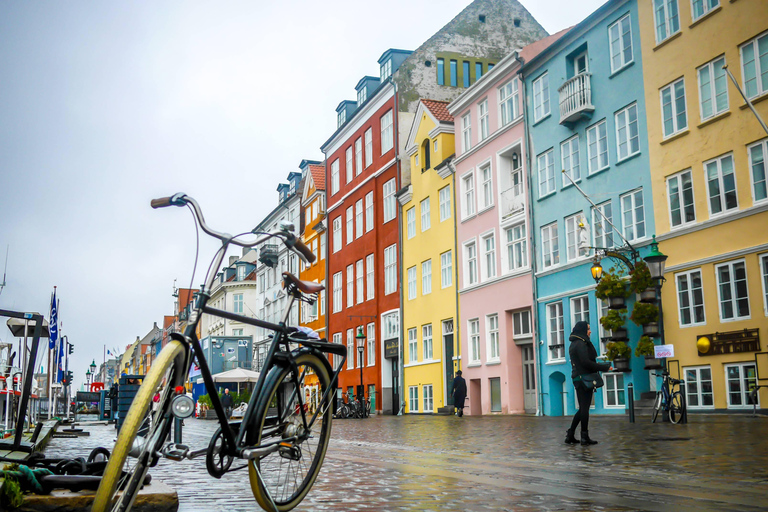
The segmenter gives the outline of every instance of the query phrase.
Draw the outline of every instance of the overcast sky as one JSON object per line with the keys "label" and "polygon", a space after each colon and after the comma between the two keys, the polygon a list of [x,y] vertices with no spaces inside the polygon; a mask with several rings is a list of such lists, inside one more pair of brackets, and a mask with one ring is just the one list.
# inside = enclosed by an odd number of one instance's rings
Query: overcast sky
{"label": "overcast sky", "polygon": [[[182,191],[198,199],[213,229],[234,233],[252,229],[277,203],[276,187],[304,159],[322,159],[319,147],[335,131],[335,108],[342,99],[355,99],[354,86],[363,75],[379,76],[377,60],[387,48],[415,49],[469,4],[469,0],[437,0],[232,2],[169,1],[103,2],[23,2],[0,0],[0,265],[4,265],[6,248],[10,246],[5,287],[0,295],[0,308],[48,313],[53,286],[59,289],[61,331],[76,348],[69,365],[79,386],[92,359],[101,364],[104,347],[123,349],[173,310],[172,286],[189,287],[194,257],[194,226],[186,209],[151,210],[150,199]],[[599,0],[530,0],[522,2],[550,34],[579,22],[603,2]],[[208,264],[215,246],[206,240],[201,247],[201,262]],[[6,327],[0,325],[0,340],[16,342]]]}

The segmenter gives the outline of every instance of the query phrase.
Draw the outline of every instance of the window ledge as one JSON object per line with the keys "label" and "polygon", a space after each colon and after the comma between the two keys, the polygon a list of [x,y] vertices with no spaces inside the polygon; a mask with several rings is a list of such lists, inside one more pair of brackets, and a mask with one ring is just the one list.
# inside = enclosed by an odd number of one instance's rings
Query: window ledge
{"label": "window ledge", "polygon": [[678,139],[690,133],[690,129],[686,127],[686,129],[682,131],[668,137],[664,139],[660,142],[660,145],[664,145],[670,142]]}
{"label": "window ledge", "polygon": [[617,167],[641,155],[642,153],[643,152],[639,151],[622,159],[616,162]]}
{"label": "window ledge", "polygon": [[669,43],[670,42],[678,38],[682,35],[682,31],[679,31],[675,34],[670,36],[663,41],[657,44],[653,49],[654,52],[658,50]]}
{"label": "window ledge", "polygon": [[546,194],[537,198],[537,201],[541,201],[547,198],[556,194],[556,189],[555,191],[549,192]]}
{"label": "window ledge", "polygon": [[697,125],[697,128],[702,128],[708,125],[727,117],[731,114],[730,110],[729,110],[722,113],[718,114],[703,121]]}
{"label": "window ledge", "polygon": [[[768,99],[768,91],[765,91],[760,95],[753,98],[750,98],[750,101],[753,105],[762,101]],[[745,103],[740,106],[740,109],[745,109],[749,108],[749,104]]]}
{"label": "window ledge", "polygon": [[551,117],[551,110],[550,113],[547,114],[540,119],[536,121],[531,125],[534,126],[546,120],[550,117]]}
{"label": "window ledge", "polygon": [[467,364],[466,368],[470,368],[479,367],[482,365],[480,362],[473,362],[468,364]]}
{"label": "window ledge", "polygon": [[608,76],[609,79],[613,79],[613,78],[621,73],[625,70],[633,66],[635,62],[634,60],[630,62],[621,67],[612,73]]}
{"label": "window ledge", "polygon": [[563,360],[558,360],[548,361],[544,364],[546,365],[562,365],[566,363],[565,359],[561,359]]}
{"label": "window ledge", "polygon": [[607,166],[603,168],[587,174],[586,178],[588,179],[593,177],[604,172],[609,170],[611,166]]}
{"label": "window ledge", "polygon": [[710,17],[718,12],[722,9],[722,5],[720,5],[714,9],[710,10],[709,12],[704,14],[689,25],[689,29],[692,28],[701,23]]}
{"label": "window ledge", "polygon": [[484,213],[493,209],[495,205],[492,202],[491,204],[483,207],[484,208],[479,209],[476,215],[478,216],[483,214]]}
{"label": "window ledge", "polygon": [[500,365],[502,361],[498,360],[493,360],[491,361],[486,362],[486,366],[493,366]]}
{"label": "window ledge", "polygon": [[473,214],[464,216],[461,220],[461,223],[463,223],[471,220],[477,217],[477,213],[475,213]]}

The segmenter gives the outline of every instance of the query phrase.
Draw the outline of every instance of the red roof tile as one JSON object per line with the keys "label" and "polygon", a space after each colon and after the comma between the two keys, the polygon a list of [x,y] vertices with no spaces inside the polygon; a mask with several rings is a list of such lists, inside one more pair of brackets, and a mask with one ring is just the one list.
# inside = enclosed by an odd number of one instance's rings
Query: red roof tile
{"label": "red roof tile", "polygon": [[439,122],[445,122],[452,123],[454,122],[454,118],[449,112],[447,107],[449,102],[425,99],[420,100],[425,106]]}
{"label": "red roof tile", "polygon": [[308,166],[311,174],[314,185],[317,190],[321,191],[325,190],[325,165],[315,165],[311,164]]}
{"label": "red roof tile", "polygon": [[519,57],[524,63],[528,62],[562,37],[573,27],[569,27],[556,33],[546,37],[538,41],[526,46],[520,50]]}

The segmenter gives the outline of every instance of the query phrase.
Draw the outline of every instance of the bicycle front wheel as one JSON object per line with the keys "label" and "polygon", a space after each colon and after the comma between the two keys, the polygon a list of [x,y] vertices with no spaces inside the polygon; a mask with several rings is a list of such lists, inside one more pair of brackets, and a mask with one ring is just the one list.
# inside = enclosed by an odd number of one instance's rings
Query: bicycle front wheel
{"label": "bicycle front wheel", "polygon": [[298,400],[304,396],[304,380],[309,371],[314,372],[319,382],[318,397],[322,397],[330,386],[330,377],[324,364],[316,355],[304,353],[294,359],[298,369],[298,376],[289,368],[273,367],[266,379],[263,391],[257,402],[254,420],[248,428],[257,430],[255,444],[260,446],[281,443],[279,450],[249,462],[249,476],[252,491],[257,502],[264,510],[273,511],[272,500],[279,512],[289,511],[300,503],[313,485],[322,465],[330,437],[332,417],[332,393],[319,403],[316,421],[305,430],[301,411],[304,410],[308,421],[312,418],[307,405]]}
{"label": "bicycle front wheel", "polygon": [[656,397],[654,404],[652,418],[652,423],[655,423],[662,406],[662,394],[661,392],[657,392]]}
{"label": "bicycle front wheel", "polygon": [[677,391],[672,395],[670,403],[669,412],[670,421],[674,424],[678,424],[682,418],[683,410],[683,405],[682,396],[681,392]]}
{"label": "bicycle front wheel", "polygon": [[[106,467],[92,506],[92,512],[119,511],[129,511],[137,494],[144,482],[148,469],[157,462],[156,453],[168,436],[172,421],[170,406],[175,387],[182,384],[186,374],[184,366],[185,349],[183,343],[173,339],[161,352],[151,367],[132,403],[121,428],[115,445]],[[160,397],[153,411],[149,414],[153,398],[159,392]],[[116,496],[118,489],[122,489],[122,493]],[[143,435],[137,435],[141,429]]]}

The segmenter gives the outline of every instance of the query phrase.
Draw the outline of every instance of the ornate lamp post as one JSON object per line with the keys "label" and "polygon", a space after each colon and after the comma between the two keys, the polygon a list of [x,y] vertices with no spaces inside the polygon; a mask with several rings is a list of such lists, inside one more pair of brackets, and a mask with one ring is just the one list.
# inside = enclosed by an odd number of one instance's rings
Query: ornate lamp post
{"label": "ornate lamp post", "polygon": [[[93,382],[95,382],[96,378],[95,373],[96,369],[95,358],[90,365],[90,370],[92,381]],[[92,391],[91,387],[90,389],[89,387],[89,391]]]}
{"label": "ornate lamp post", "polygon": [[659,335],[661,344],[664,345],[664,333],[663,314],[661,288],[665,280],[664,275],[664,269],[666,260],[668,256],[660,252],[654,234],[651,245],[651,251],[644,259],[649,269],[651,276],[655,282],[656,293],[659,311]]}
{"label": "ornate lamp post", "polygon": [[86,382],[88,391],[90,391],[91,375],[92,375],[89,368],[86,373]]}
{"label": "ornate lamp post", "polygon": [[355,337],[357,343],[358,357],[358,364],[360,368],[360,388],[358,394],[358,399],[361,407],[364,407],[363,398],[364,393],[363,376],[363,354],[365,346],[366,337],[361,326],[360,328],[359,326],[357,335]]}

